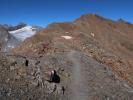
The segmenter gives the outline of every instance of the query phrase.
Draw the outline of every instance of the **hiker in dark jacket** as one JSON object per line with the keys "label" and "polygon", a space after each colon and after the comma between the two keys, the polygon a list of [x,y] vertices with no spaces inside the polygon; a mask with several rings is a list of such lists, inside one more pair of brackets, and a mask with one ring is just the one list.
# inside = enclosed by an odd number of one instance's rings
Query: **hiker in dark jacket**
{"label": "hiker in dark jacket", "polygon": [[52,70],[51,73],[50,77],[50,81],[48,82],[59,83],[60,83],[60,78],[58,74],[57,76],[57,72],[54,70]]}

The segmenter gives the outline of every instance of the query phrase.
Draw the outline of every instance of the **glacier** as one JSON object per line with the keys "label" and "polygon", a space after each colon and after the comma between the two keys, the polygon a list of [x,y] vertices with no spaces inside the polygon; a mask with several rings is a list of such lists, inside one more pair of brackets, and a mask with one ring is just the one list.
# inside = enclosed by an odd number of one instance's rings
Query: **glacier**
{"label": "glacier", "polygon": [[17,40],[22,41],[23,41],[28,38],[33,36],[33,34],[34,36],[36,32],[36,28],[34,28],[31,26],[26,26],[22,28],[17,30],[11,31],[9,31],[10,34],[14,36]]}

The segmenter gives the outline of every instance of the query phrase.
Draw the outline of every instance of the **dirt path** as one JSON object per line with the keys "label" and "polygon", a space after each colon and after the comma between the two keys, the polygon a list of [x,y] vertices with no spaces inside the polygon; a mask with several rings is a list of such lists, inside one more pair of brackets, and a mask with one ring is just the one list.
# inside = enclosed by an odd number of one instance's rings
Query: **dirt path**
{"label": "dirt path", "polygon": [[70,51],[72,52],[68,53],[68,56],[67,56],[70,61],[71,61],[73,65],[72,69],[72,73],[71,78],[72,78],[70,86],[71,92],[69,99],[70,100],[88,100],[87,98],[88,94],[86,89],[87,85],[86,83],[87,83],[85,79],[85,73],[82,73],[85,71],[82,71],[83,69],[80,59],[81,59],[79,55],[78,57],[78,54],[74,51]]}

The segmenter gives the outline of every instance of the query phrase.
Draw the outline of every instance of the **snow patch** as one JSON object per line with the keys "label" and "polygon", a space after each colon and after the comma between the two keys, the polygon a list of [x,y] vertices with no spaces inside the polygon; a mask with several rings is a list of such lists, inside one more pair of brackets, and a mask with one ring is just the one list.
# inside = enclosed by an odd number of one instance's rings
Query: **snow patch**
{"label": "snow patch", "polygon": [[14,45],[8,45],[8,48],[14,48]]}
{"label": "snow patch", "polygon": [[22,28],[17,30],[11,31],[9,31],[9,33],[19,40],[22,41],[23,41],[28,38],[32,36],[36,33],[36,29],[31,26],[26,26]]}
{"label": "snow patch", "polygon": [[72,39],[72,37],[70,36],[60,36],[63,38],[68,39]]}
{"label": "snow patch", "polygon": [[64,32],[68,34],[70,32]]}

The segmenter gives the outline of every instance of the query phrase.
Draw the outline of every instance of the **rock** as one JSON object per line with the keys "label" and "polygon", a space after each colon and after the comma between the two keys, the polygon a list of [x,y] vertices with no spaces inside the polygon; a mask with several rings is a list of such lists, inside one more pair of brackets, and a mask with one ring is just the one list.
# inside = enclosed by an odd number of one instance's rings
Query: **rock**
{"label": "rock", "polygon": [[40,86],[39,85],[39,82],[36,80],[32,80],[31,82],[31,86],[36,87]]}
{"label": "rock", "polygon": [[45,84],[46,84],[48,91],[46,92],[50,94],[56,91],[57,87],[58,86],[54,83],[50,83],[46,82]]}

